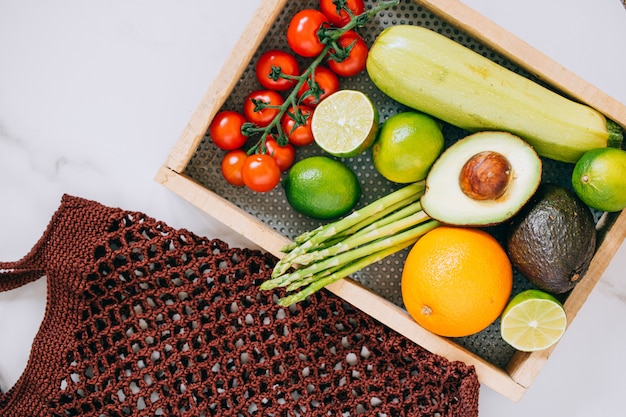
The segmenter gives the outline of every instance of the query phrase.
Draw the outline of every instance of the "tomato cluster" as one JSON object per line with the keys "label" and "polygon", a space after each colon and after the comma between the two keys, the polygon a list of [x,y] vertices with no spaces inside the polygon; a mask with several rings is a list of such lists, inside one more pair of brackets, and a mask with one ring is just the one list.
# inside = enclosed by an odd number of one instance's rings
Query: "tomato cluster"
{"label": "tomato cluster", "polygon": [[[357,32],[347,28],[365,9],[363,0],[320,0],[319,9],[305,9],[298,12],[291,19],[287,29],[286,38],[290,51],[275,49],[264,52],[258,59],[255,66],[255,75],[261,87],[248,94],[240,111],[226,110],[219,112],[208,127],[210,136],[216,146],[226,151],[221,164],[222,176],[232,185],[245,186],[256,192],[270,191],[279,183],[282,173],[289,169],[295,160],[296,147],[305,146],[314,142],[311,127],[312,116],[318,103],[341,87],[339,77],[354,76],[365,69],[368,50],[367,44]],[[305,71],[301,71],[299,59],[310,58],[315,59]],[[252,136],[258,137],[257,143],[245,152],[244,147]]]}

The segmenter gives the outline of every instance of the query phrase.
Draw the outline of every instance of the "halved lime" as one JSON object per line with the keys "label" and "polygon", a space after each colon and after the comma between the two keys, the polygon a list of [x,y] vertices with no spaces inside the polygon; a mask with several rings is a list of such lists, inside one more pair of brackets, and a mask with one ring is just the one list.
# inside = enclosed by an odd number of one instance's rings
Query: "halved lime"
{"label": "halved lime", "polygon": [[318,146],[331,155],[339,157],[353,157],[365,151],[374,142],[379,126],[379,112],[367,95],[359,91],[351,90],[339,90],[326,98],[318,104],[312,116],[311,127],[314,139]]}
{"label": "halved lime", "polygon": [[567,324],[566,314],[561,304],[554,296],[541,290],[531,289],[520,293],[513,297],[504,310],[501,317],[501,335],[505,341],[519,351],[531,352],[545,349],[557,343],[565,332]]}

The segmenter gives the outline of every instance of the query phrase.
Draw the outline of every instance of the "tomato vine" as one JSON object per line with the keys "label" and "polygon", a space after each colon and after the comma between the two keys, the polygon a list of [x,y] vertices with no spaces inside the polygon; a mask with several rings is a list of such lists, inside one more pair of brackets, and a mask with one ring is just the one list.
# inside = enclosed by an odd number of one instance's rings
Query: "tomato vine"
{"label": "tomato vine", "polygon": [[[291,18],[286,34],[290,52],[275,49],[266,51],[260,56],[255,67],[256,76],[263,89],[251,91],[244,101],[242,112],[227,110],[218,113],[210,123],[209,133],[215,145],[227,152],[223,157],[221,168],[223,177],[232,185],[245,186],[256,192],[267,192],[278,184],[282,172],[290,168],[295,159],[295,146],[305,146],[315,141],[310,126],[315,107],[320,101],[340,88],[339,77],[350,77],[364,70],[368,52],[367,44],[355,30],[367,24],[377,13],[398,4],[400,0],[380,0],[376,6],[366,11],[364,0],[321,0],[319,9],[302,9]],[[299,62],[295,55],[312,60],[307,68],[301,72]],[[254,142],[247,150],[243,149],[252,137]]]}
{"label": "tomato vine", "polygon": [[[307,96],[315,96],[318,100],[322,93],[313,76],[315,69],[326,60],[331,59],[339,63],[347,59],[356,40],[347,45],[341,45],[339,39],[347,32],[365,25],[378,13],[399,3],[399,0],[393,0],[381,1],[374,7],[357,15],[353,14],[345,0],[333,0],[338,10],[343,9],[350,19],[342,28],[329,25],[321,25],[317,32],[318,39],[324,46],[322,50],[298,77],[280,72],[274,73],[272,77],[282,77],[295,81],[291,91],[281,105],[273,105],[257,100],[254,107],[259,111],[268,108],[272,108],[278,110],[271,122],[265,126],[259,126],[249,121],[242,126],[242,133],[249,137],[259,135],[259,139],[246,151],[249,155],[260,152],[266,152],[265,142],[268,136],[276,131],[274,138],[280,147],[289,143],[288,133],[282,129],[281,120],[291,107],[296,112],[289,114],[295,122],[292,129],[305,125],[310,114],[304,114],[298,107]],[[310,88],[302,96],[298,97],[298,93],[306,82]]]}

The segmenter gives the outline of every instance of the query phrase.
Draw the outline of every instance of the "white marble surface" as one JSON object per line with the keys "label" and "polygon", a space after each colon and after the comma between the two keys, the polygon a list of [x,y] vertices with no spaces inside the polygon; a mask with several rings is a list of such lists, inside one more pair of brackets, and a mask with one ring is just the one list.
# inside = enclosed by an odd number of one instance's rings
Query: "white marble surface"
{"label": "white marble surface", "polygon": [[[186,227],[202,235],[219,236],[236,245],[248,244],[152,180],[155,174],[261,0],[200,1],[128,0],[115,2],[75,0],[44,1],[40,0],[0,1],[0,247],[0,260],[15,260],[27,253],[43,232],[63,193],[94,199],[108,205],[143,211],[176,227]],[[622,247],[548,362],[522,400],[514,404],[485,386],[480,391],[480,416],[554,416],[624,415],[626,328],[623,319],[626,315],[626,245]],[[580,0],[466,0],[467,3],[618,100],[626,104],[625,56],[623,42],[626,37],[626,13],[619,0],[584,1]],[[5,390],[16,381],[25,365],[30,344],[43,315],[46,292],[45,282],[40,280],[22,289],[0,294],[0,385]]]}

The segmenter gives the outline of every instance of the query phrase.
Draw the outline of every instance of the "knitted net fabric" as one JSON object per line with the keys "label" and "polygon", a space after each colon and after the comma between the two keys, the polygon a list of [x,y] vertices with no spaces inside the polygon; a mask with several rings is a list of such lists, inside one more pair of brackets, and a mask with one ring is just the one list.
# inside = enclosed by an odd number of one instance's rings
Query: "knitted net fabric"
{"label": "knitted net fabric", "polygon": [[45,276],[48,284],[48,300],[45,316],[33,343],[27,367],[15,386],[0,395],[0,416],[396,416],[477,416],[479,385],[474,368],[430,353],[325,290],[290,308],[279,307],[275,301],[280,294],[258,291],[258,285],[269,276],[276,259],[267,253],[243,248],[232,248],[220,240],[200,237],[185,230],[176,230],[144,214],[104,206],[96,202],[66,195],[44,234],[31,252],[20,261],[0,263],[0,290],[5,291]]}

